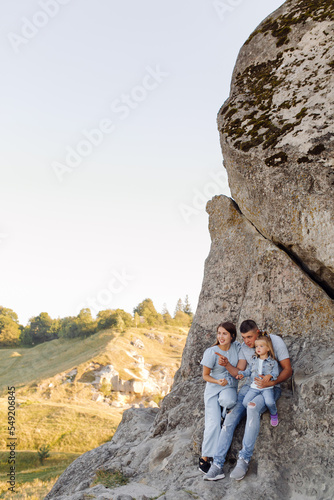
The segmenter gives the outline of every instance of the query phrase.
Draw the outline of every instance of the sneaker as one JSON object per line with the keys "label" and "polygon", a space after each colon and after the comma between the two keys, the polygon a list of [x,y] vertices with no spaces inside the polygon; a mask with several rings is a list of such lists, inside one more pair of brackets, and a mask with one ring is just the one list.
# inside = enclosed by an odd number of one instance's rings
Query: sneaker
{"label": "sneaker", "polygon": [[276,427],[278,424],[279,423],[278,419],[278,415],[277,413],[274,415],[270,415],[270,420],[271,426]]}
{"label": "sneaker", "polygon": [[199,460],[199,470],[205,474],[209,471],[212,461],[213,460],[209,458],[207,461],[200,457]]}
{"label": "sneaker", "polygon": [[231,478],[236,480],[240,480],[244,478],[246,474],[248,469],[248,465],[249,465],[244,459],[240,458],[239,458],[236,466],[233,470],[230,475]]}
{"label": "sneaker", "polygon": [[223,472],[223,468],[220,467],[213,463],[210,468],[208,472],[203,479],[205,480],[212,481],[218,480],[224,478],[225,476],[225,474]]}

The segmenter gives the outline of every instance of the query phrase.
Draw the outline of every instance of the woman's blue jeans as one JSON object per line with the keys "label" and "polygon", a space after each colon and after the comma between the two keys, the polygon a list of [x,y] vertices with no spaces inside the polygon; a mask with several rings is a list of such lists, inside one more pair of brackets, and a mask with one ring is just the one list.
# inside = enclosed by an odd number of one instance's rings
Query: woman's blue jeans
{"label": "woman's blue jeans", "polygon": [[[236,406],[227,414],[220,432],[216,452],[214,456],[214,462],[218,467],[223,467],[229,449],[232,441],[235,429],[241,420],[247,413],[247,417],[243,441],[242,449],[239,454],[239,458],[242,458],[248,462],[251,458],[253,453],[256,441],[260,428],[260,415],[267,409],[263,397],[259,397],[255,407],[245,409],[243,405],[243,400],[250,387],[247,384],[240,389]],[[281,394],[281,389],[275,386],[274,389],[274,400],[277,401]]]}

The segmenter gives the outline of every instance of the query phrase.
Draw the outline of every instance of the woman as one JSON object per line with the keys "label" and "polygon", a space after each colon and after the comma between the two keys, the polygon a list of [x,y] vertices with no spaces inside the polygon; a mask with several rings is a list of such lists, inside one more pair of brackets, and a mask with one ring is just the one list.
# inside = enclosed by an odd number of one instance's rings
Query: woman
{"label": "woman", "polygon": [[206,382],[206,386],[204,394],[205,412],[205,427],[202,446],[202,456],[199,460],[199,469],[206,474],[210,467],[210,458],[214,456],[221,428],[222,406],[223,408],[223,418],[226,414],[226,412],[234,407],[237,401],[237,391],[238,381],[233,377],[229,373],[225,367],[218,365],[219,355],[225,356],[232,366],[238,367],[239,357],[239,353],[241,346],[239,342],[235,342],[236,338],[236,328],[234,324],[230,322],[223,322],[218,325],[217,330],[217,339],[214,345],[205,350],[201,363],[203,366],[203,378]]}

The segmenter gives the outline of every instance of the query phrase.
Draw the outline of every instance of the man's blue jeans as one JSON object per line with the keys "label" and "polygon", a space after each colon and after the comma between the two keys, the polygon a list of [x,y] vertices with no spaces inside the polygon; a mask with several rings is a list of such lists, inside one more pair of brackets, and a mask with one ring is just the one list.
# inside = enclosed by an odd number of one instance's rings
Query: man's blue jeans
{"label": "man's blue jeans", "polygon": [[[235,429],[241,420],[247,413],[247,417],[243,441],[243,447],[239,454],[239,458],[242,458],[248,462],[251,458],[253,453],[256,441],[260,428],[260,416],[267,409],[263,398],[261,395],[256,397],[254,402],[257,403],[255,407],[245,409],[243,405],[243,401],[245,394],[249,391],[249,386],[245,385],[240,390],[238,394],[238,400],[236,406],[227,414],[220,432],[216,453],[214,457],[214,462],[218,467],[223,467],[229,449],[232,441]],[[276,402],[281,394],[281,389],[274,386],[274,398]]]}

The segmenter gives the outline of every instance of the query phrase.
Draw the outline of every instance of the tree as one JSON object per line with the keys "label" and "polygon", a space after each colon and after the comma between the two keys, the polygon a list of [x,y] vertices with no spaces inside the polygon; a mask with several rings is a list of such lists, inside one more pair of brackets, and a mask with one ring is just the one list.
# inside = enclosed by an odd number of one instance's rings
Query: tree
{"label": "tree", "polygon": [[140,325],[140,317],[138,313],[136,311],[134,314],[134,320],[135,326],[137,329],[138,325]]}
{"label": "tree", "polygon": [[140,316],[144,317],[145,324],[149,326],[158,325],[163,324],[163,319],[161,314],[158,314],[151,299],[147,298],[139,304],[138,305],[134,310],[134,314],[137,314],[136,313]]}
{"label": "tree", "polygon": [[59,336],[66,338],[87,337],[97,332],[97,321],[92,318],[91,312],[89,308],[85,308],[80,310],[79,314],[75,317],[67,317],[60,320],[61,325],[60,329]]}
{"label": "tree", "polygon": [[9,318],[13,321],[18,324],[19,323],[17,314],[11,309],[7,308],[5,308],[2,306],[0,306],[0,316],[4,316]]}
{"label": "tree", "polygon": [[43,466],[46,459],[50,457],[50,452],[49,454],[50,446],[51,445],[44,445],[40,447],[37,453],[41,464]]}
{"label": "tree", "polygon": [[19,345],[20,341],[21,330],[18,324],[9,316],[2,316],[0,313],[0,347],[6,347],[15,346]]}
{"label": "tree", "polygon": [[21,338],[23,344],[35,345],[58,338],[58,336],[60,325],[59,320],[54,320],[50,317],[48,313],[42,311],[38,316],[30,318],[28,325],[24,329]]}
{"label": "tree", "polygon": [[182,311],[178,311],[175,315],[174,320],[174,324],[180,326],[188,327],[191,325],[192,319],[189,315]]}
{"label": "tree", "polygon": [[115,311],[113,310],[108,309],[108,310],[99,311],[97,315],[98,325],[98,330],[110,328],[115,327],[117,323],[117,320],[115,315]]}
{"label": "tree", "polygon": [[163,304],[162,315],[163,319],[166,324],[172,324],[173,319],[172,318],[167,308],[167,307],[166,303]]}
{"label": "tree", "polygon": [[114,310],[108,310],[100,311],[97,316],[98,322],[98,330],[103,329],[112,328],[116,328],[122,331],[126,328],[133,326],[133,320],[132,315],[128,313],[121,309]]}
{"label": "tree", "polygon": [[79,331],[80,331],[80,335],[78,336],[87,337],[97,332],[97,321],[95,321],[92,317],[91,312],[89,308],[84,308],[83,310],[82,308],[76,318]]}
{"label": "tree", "polygon": [[189,300],[188,295],[186,295],[184,304],[183,311],[184,312],[189,315],[192,316],[193,316],[192,309],[191,311],[191,306]]}
{"label": "tree", "polygon": [[183,311],[184,308],[183,303],[181,298],[179,299],[178,299],[175,310],[174,315],[174,319],[175,317],[177,313],[177,312],[182,311]]}

